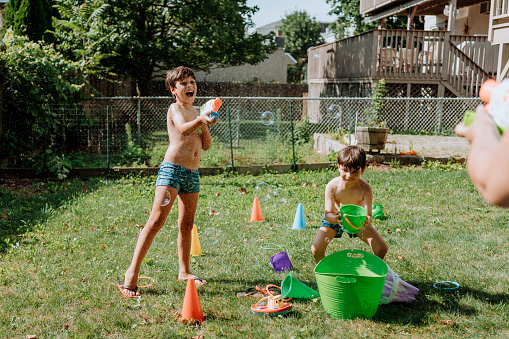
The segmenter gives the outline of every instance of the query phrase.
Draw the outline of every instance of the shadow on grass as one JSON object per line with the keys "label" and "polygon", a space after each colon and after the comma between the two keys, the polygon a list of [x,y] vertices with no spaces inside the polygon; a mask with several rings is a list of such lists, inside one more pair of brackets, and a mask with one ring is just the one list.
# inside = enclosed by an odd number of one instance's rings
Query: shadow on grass
{"label": "shadow on grass", "polygon": [[99,178],[94,178],[86,181],[75,179],[62,182],[49,181],[45,181],[34,179],[4,179],[0,183],[0,253],[4,253],[9,248],[18,243],[22,244],[24,235],[33,230],[39,225],[44,223],[59,207],[71,201],[77,195],[91,192],[102,185]]}
{"label": "shadow on grass", "polygon": [[[412,303],[392,303],[385,305],[381,305],[372,320],[382,323],[387,323],[403,325],[412,325],[417,326],[428,325],[430,320],[428,315],[435,314],[439,314],[443,312],[454,314],[461,316],[475,316],[482,311],[464,304],[460,301],[466,297],[475,299],[488,304],[496,304],[500,303],[505,304],[509,303],[509,294],[492,294],[484,291],[461,286],[458,290],[438,290],[432,287],[432,284],[415,283],[411,282],[409,283],[418,288],[419,292],[416,296],[416,301]],[[426,297],[429,295],[435,295],[437,300],[431,300]]]}
{"label": "shadow on grass", "polygon": [[[479,290],[466,287],[461,287],[457,290],[438,290],[433,288],[432,284],[408,282],[419,289],[419,293],[416,296],[416,301],[412,303],[391,303],[379,306],[377,312],[370,320],[380,323],[419,326],[428,326],[431,320],[429,315],[434,315],[442,313],[448,313],[460,316],[476,316],[482,311],[473,307],[466,305],[462,302],[466,297],[475,299],[486,304],[509,304],[509,294],[494,294]],[[244,280],[221,280],[214,280],[220,284],[238,286],[246,286],[245,290],[252,286],[260,285],[264,287],[271,283],[264,280],[259,280],[247,282]],[[239,290],[230,289],[232,290],[210,291],[202,291],[208,294],[228,294],[235,295]],[[317,291],[318,289],[315,282],[301,281]],[[294,316],[301,318],[305,316],[305,312],[297,312],[294,311]],[[426,296],[433,296],[437,300],[432,300]],[[296,299],[305,302],[310,300]],[[252,300],[258,300],[256,297]]]}

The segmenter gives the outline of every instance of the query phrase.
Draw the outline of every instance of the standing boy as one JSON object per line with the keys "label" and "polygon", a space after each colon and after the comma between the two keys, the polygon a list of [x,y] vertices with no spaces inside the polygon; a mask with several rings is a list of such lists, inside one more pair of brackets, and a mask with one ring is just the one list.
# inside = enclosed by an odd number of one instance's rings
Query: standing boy
{"label": "standing boy", "polygon": [[329,243],[333,238],[342,236],[343,231],[340,225],[341,222],[340,205],[347,204],[351,204],[361,206],[367,210],[367,217],[363,224],[361,231],[355,235],[350,235],[350,237],[356,236],[369,245],[375,255],[383,259],[386,254],[388,249],[387,245],[380,235],[371,224],[372,218],[372,200],[373,196],[371,187],[365,180],[360,178],[366,167],[366,155],[363,149],[358,146],[353,145],[345,147],[338,152],[337,160],[338,162],[339,176],[331,180],[327,185],[325,189],[325,217],[314,239],[311,249],[316,263],[325,257],[325,252]]}
{"label": "standing boy", "polygon": [[131,264],[125,273],[125,280],[118,283],[118,287],[124,297],[132,298],[141,296],[136,286],[141,264],[155,236],[164,224],[178,194],[178,220],[179,232],[177,241],[179,264],[179,280],[195,279],[197,286],[202,286],[208,282],[190,272],[189,266],[191,245],[191,237],[198,200],[199,192],[199,174],[198,169],[202,150],[208,150],[211,145],[211,138],[208,127],[216,122],[216,118],[209,118],[210,111],[200,116],[198,107],[192,106],[198,92],[193,69],[181,66],[167,72],[166,86],[176,100],[170,107],[167,114],[167,126],[170,143],[159,171],[156,183],[156,188],[152,210],[149,218],[138,239]]}

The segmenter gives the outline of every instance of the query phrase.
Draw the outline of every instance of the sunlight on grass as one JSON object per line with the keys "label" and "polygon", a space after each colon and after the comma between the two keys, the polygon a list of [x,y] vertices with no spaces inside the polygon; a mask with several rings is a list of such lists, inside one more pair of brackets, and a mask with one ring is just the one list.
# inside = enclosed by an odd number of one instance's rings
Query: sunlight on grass
{"label": "sunlight on grass", "polygon": [[[209,280],[209,285],[197,289],[206,319],[202,325],[185,325],[176,321],[176,313],[181,312],[186,284],[177,280],[177,205],[173,210],[142,264],[140,274],[154,279],[154,286],[141,290],[142,300],[129,300],[122,298],[116,286],[130,262],[139,231],[147,220],[152,204],[155,177],[143,178],[135,177],[82,181],[25,183],[23,190],[10,191],[7,186],[0,186],[1,263],[0,270],[0,328],[3,338],[24,337],[29,334],[44,338],[93,337],[110,338],[187,338],[201,334],[208,338],[323,338],[327,337],[344,338],[457,337],[505,337],[509,333],[508,216],[507,211],[488,205],[478,194],[462,167],[428,164],[421,168],[402,167],[388,171],[370,167],[363,176],[373,187],[374,203],[384,205],[388,220],[374,220],[374,225],[390,247],[386,261],[401,278],[420,289],[416,302],[411,304],[391,304],[380,306],[373,319],[335,320],[326,313],[319,300],[293,300],[294,307],[286,318],[266,318],[254,315],[249,308],[258,298],[236,298],[236,293],[257,285],[280,284],[286,274],[274,273],[268,258],[281,249],[265,249],[263,244],[276,244],[288,252],[294,267],[294,277],[315,289],[314,264],[310,246],[323,217],[323,196],[326,183],[338,173],[333,170],[252,176],[223,175],[202,177],[200,198],[195,221],[199,231],[203,256],[191,257],[192,271]],[[249,223],[255,186],[261,182],[288,190],[288,203],[278,204],[272,198],[261,202],[264,222]],[[332,240],[327,253],[348,249],[370,249],[358,239],[341,238]],[[291,230],[298,203],[303,203],[306,225],[304,230]],[[444,291],[433,288],[433,283],[446,280],[455,281],[461,286],[458,290]],[[213,227],[217,232],[204,232]]]}

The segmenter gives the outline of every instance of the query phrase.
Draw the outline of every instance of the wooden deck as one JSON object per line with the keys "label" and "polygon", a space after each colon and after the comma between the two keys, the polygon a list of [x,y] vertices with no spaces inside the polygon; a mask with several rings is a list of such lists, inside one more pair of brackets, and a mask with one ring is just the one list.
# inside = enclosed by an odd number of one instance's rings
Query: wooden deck
{"label": "wooden deck", "polygon": [[477,96],[480,85],[487,79],[496,77],[498,57],[498,46],[491,45],[486,36],[462,36],[450,35],[448,31],[394,30],[373,30],[356,36],[313,48],[308,52],[308,83],[375,82],[383,78],[389,83],[408,83],[439,84],[447,88],[457,96],[468,97]]}

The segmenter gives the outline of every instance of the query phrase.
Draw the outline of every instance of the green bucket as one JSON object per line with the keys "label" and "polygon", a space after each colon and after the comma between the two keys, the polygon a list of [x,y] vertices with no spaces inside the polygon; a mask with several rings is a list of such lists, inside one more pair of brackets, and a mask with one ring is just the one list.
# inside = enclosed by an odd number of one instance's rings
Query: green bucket
{"label": "green bucket", "polygon": [[315,276],[322,304],[329,315],[334,318],[339,319],[351,319],[359,317],[371,318],[376,312],[379,304],[388,270],[385,262],[373,254],[359,250],[347,250],[334,253],[326,257],[319,262],[315,268]]}
{"label": "green bucket", "polygon": [[382,205],[380,204],[374,204],[372,210],[372,219],[377,219],[384,220],[386,219],[385,212],[385,211]]}
{"label": "green bucket", "polygon": [[360,232],[362,228],[363,223],[367,217],[367,213],[366,209],[357,205],[347,204],[340,207],[341,216],[343,229],[346,233],[352,234],[356,234]]}

